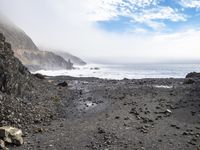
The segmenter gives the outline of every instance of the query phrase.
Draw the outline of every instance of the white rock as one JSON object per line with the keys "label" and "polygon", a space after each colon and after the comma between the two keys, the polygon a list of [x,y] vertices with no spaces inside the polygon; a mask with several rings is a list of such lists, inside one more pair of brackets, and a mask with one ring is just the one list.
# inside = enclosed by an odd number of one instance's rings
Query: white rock
{"label": "white rock", "polygon": [[0,149],[4,150],[8,150],[9,149],[5,146],[5,142],[2,140],[0,140]]}
{"label": "white rock", "polygon": [[6,126],[3,127],[0,127],[0,138],[2,138],[5,142],[14,144],[18,145],[22,145],[23,143],[22,133],[23,134],[22,132],[23,131],[17,128]]}
{"label": "white rock", "polygon": [[172,111],[168,109],[165,111],[171,114],[172,112]]}

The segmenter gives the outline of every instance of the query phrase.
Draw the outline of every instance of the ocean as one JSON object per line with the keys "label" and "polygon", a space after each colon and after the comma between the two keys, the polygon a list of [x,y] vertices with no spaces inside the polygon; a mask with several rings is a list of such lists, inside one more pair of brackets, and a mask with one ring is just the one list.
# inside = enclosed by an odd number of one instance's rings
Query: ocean
{"label": "ocean", "polygon": [[75,69],[71,70],[40,70],[33,73],[39,73],[50,76],[64,76],[62,75],[77,77],[96,77],[106,79],[122,79],[126,78],[131,79],[154,78],[183,78],[185,77],[187,73],[195,71],[200,73],[200,64],[89,64],[85,66],[75,66]]}

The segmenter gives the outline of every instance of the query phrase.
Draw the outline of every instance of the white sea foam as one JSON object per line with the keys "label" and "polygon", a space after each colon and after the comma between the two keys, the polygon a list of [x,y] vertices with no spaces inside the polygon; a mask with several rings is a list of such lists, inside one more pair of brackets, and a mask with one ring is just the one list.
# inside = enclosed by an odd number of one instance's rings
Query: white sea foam
{"label": "white sea foam", "polygon": [[90,65],[82,66],[75,66],[76,69],[70,70],[40,70],[33,73],[39,73],[50,76],[63,76],[84,77],[94,77],[108,79],[121,79],[126,78],[131,79],[152,78],[171,78],[169,77],[178,78],[184,78],[187,73],[194,71],[200,71],[200,65],[198,64],[135,64],[115,65],[106,65],[92,64],[88,64]]}
{"label": "white sea foam", "polygon": [[170,89],[174,87],[170,85],[169,85],[154,85],[155,88],[161,88]]}

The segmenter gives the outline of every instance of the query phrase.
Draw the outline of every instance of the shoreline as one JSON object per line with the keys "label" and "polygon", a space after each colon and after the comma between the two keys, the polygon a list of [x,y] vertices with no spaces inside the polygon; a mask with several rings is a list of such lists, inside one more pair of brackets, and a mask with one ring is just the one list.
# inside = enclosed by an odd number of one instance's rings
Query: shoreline
{"label": "shoreline", "polygon": [[141,65],[133,64],[133,66],[129,64],[128,66],[124,65],[116,67],[114,65],[108,66],[97,67],[99,69],[95,70],[95,66],[92,67],[88,66],[82,66],[78,69],[72,70],[40,70],[32,73],[40,73],[48,76],[57,76],[62,75],[78,77],[93,77],[105,79],[111,79],[121,80],[125,78],[130,79],[134,79],[155,78],[184,78],[187,74],[189,72],[195,71],[200,71],[198,66],[200,65],[196,64],[186,64],[181,66],[180,64],[172,64],[174,65],[168,64],[169,65],[165,64],[166,65],[159,64],[151,66],[151,64],[147,65],[148,64]]}
{"label": "shoreline", "polygon": [[[43,75],[46,79],[51,78],[65,79],[69,80],[71,79],[76,80],[74,79],[80,80],[82,79],[91,80],[89,79],[93,80],[91,79],[102,80],[113,80],[117,81],[128,80],[166,80],[164,79],[168,80],[172,79],[173,80],[184,80],[187,78],[183,77],[179,78],[174,77],[162,78],[157,77],[159,78],[152,78],[154,77],[150,78],[152,77],[148,78],[138,78],[140,79],[136,78],[131,78],[115,79],[107,78],[91,77],[82,77],[70,76],[66,75],[52,76]],[[32,73],[33,75],[36,73]],[[41,73],[37,73],[35,74],[39,74]]]}

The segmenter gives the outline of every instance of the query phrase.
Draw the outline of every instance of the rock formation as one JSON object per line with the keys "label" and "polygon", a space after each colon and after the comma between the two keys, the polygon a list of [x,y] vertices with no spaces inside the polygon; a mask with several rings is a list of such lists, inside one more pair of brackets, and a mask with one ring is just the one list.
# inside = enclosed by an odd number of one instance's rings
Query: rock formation
{"label": "rock formation", "polygon": [[5,41],[5,38],[1,32],[0,34],[0,126],[11,126],[13,125],[20,128],[21,126],[28,128],[28,125],[36,122],[40,122],[42,120],[51,120],[54,104],[47,98],[45,98],[45,94],[41,92],[40,86],[45,85],[41,80],[34,76],[30,74],[27,68],[23,66],[21,62],[15,57],[10,44]]}
{"label": "rock formation", "polygon": [[86,65],[86,62],[85,62],[81,59],[69,53],[65,52],[63,52],[59,51],[61,52],[58,51],[53,52],[58,55],[63,57],[66,61],[70,60],[74,65],[78,65],[83,66],[81,65]]}
{"label": "rock formation", "polygon": [[5,42],[5,37],[0,32],[0,91],[5,92],[9,94],[11,93],[14,94],[20,94],[23,89],[28,87],[26,87],[26,86],[30,77],[30,74],[27,68],[23,66],[21,62],[17,59],[14,57],[13,52],[11,49],[11,44]]}
{"label": "rock formation", "polygon": [[31,71],[39,70],[43,69],[48,70],[68,69],[72,69],[73,68],[73,64],[68,62],[69,61],[64,60],[61,56],[55,55],[54,53],[50,52],[37,50],[25,49],[18,49],[16,50],[15,51],[15,56],[22,61],[24,65],[28,67]]}
{"label": "rock formation", "polygon": [[6,41],[12,44],[12,46],[15,56],[21,60],[21,62],[31,70],[46,69],[72,69],[72,64],[69,63],[64,59],[62,57],[55,54],[51,52],[44,51],[40,51],[29,36],[22,30],[6,18],[0,14],[0,33],[3,33],[6,38]]}
{"label": "rock formation", "polygon": [[192,73],[188,73],[186,76],[186,78],[200,78],[200,73],[194,72],[190,72]]}

